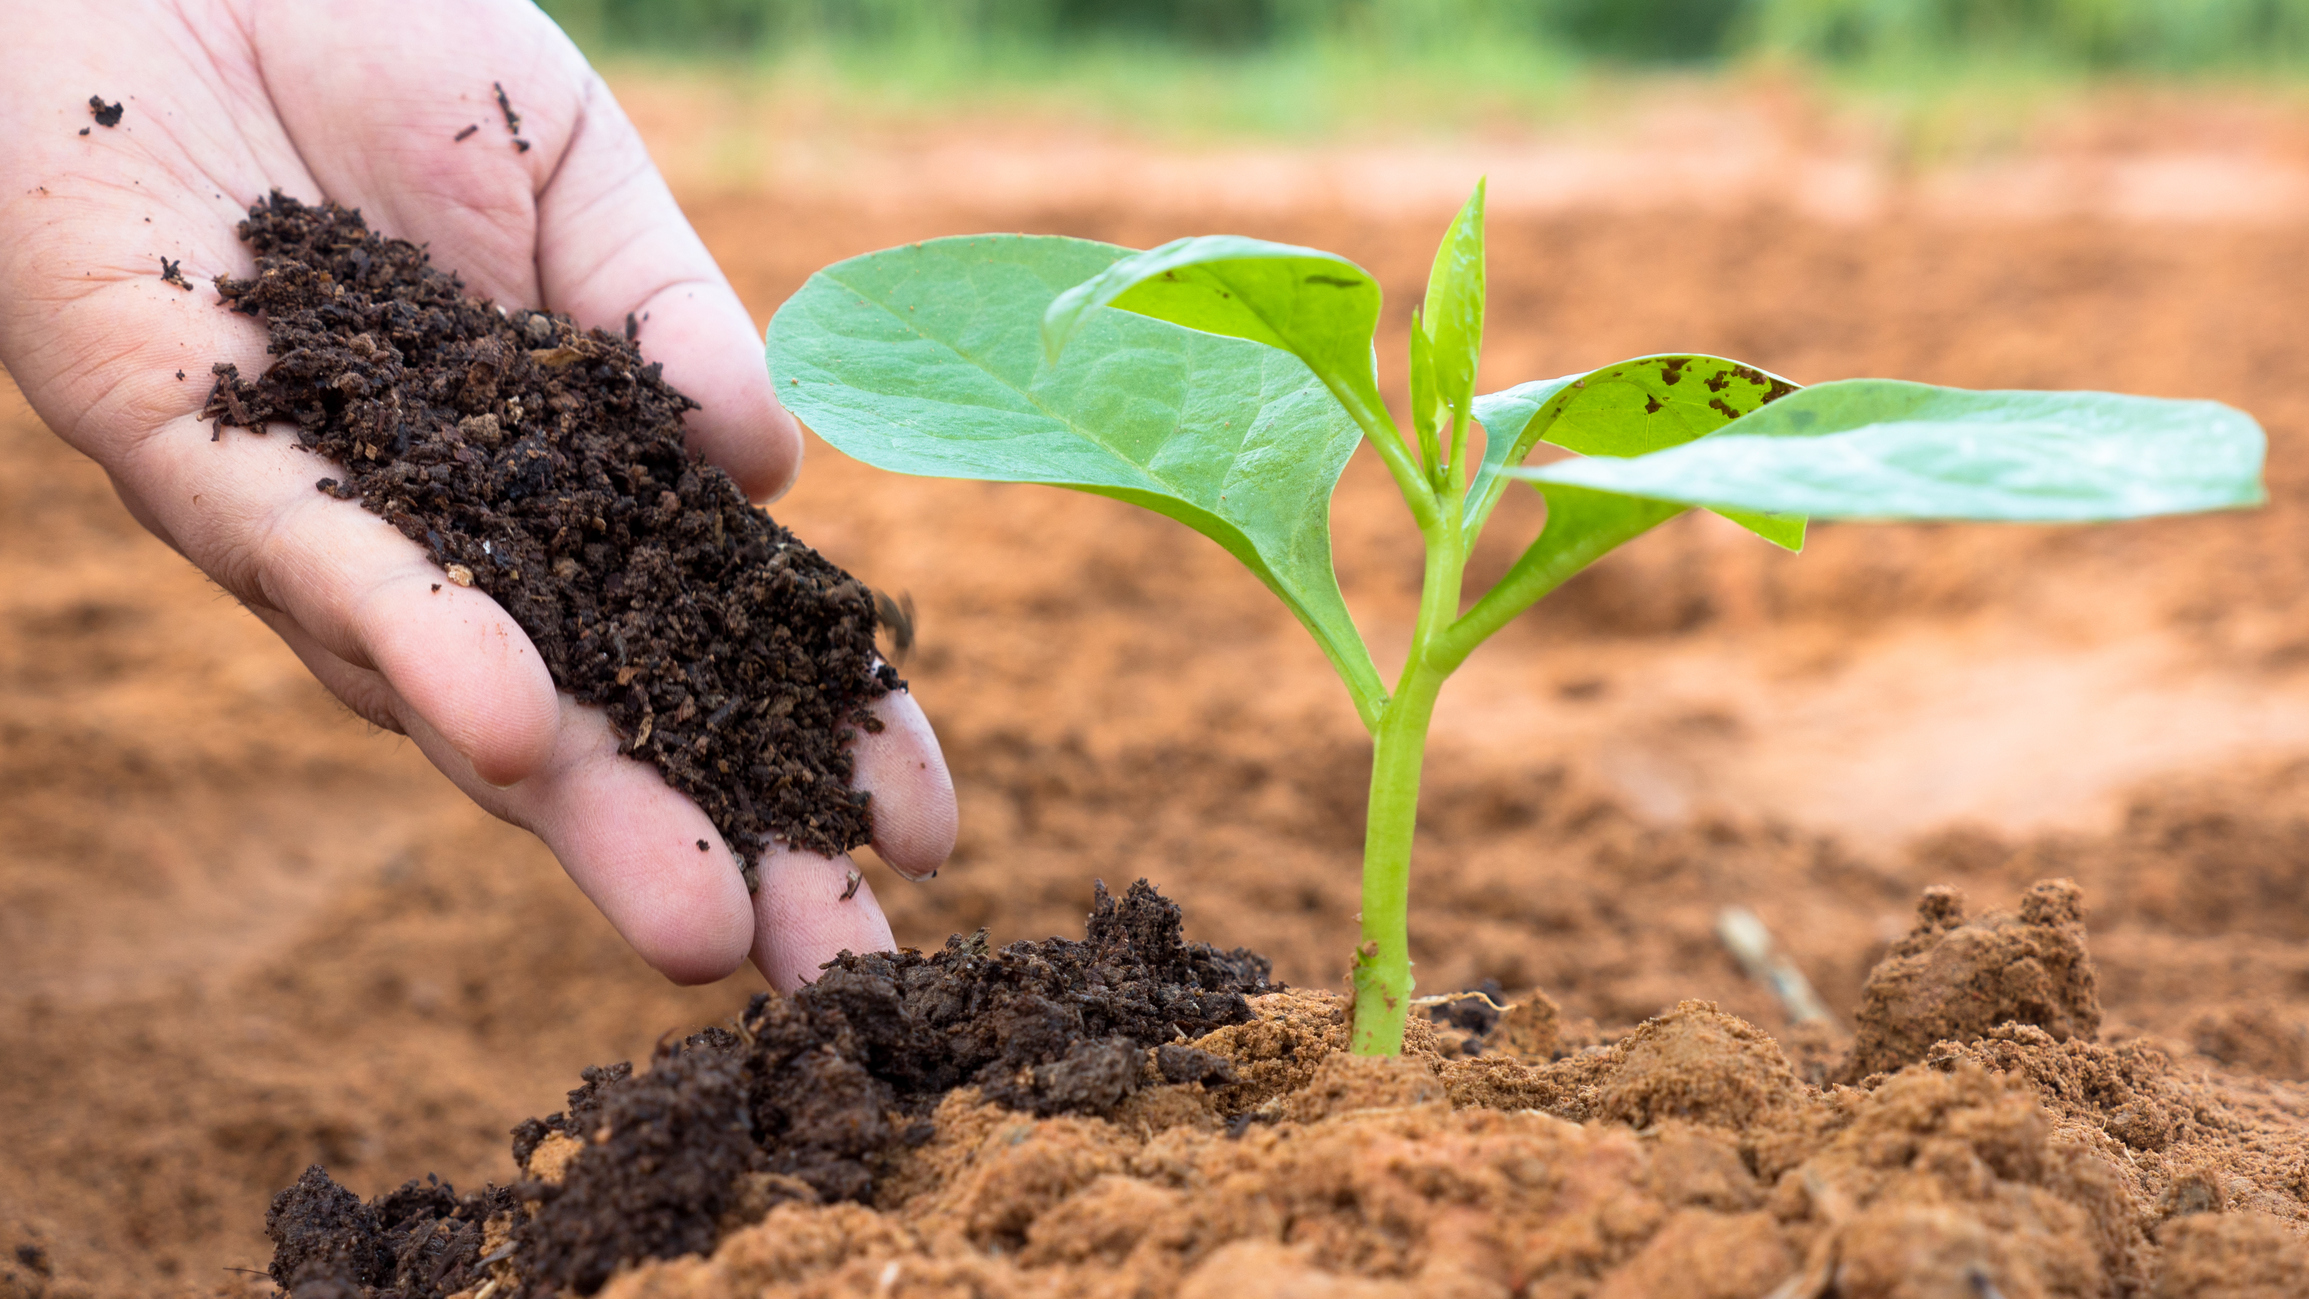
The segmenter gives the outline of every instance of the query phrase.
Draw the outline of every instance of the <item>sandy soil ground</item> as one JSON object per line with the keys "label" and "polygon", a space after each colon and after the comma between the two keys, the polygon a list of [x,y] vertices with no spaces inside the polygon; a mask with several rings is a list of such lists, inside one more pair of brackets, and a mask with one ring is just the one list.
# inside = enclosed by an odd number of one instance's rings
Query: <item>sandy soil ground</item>
{"label": "sandy soil ground", "polygon": [[[2192,194],[2185,216],[2114,206],[1980,217],[1900,191],[1857,213],[1814,210],[1759,192],[1640,206],[1512,204],[1494,220],[1490,387],[1667,349],[1725,352],[1806,382],[1866,373],[1974,386],[2098,387],[2230,401],[2272,433],[2269,509],[2100,530],[1822,527],[1801,558],[1689,518],[1608,561],[1485,649],[1446,694],[1431,762],[1412,922],[1422,987],[1540,986],[1573,1015],[1624,1025],[1701,997],[1775,1032],[1786,1018],[1714,937],[1722,906],[1753,907],[1849,1028],[1866,970],[1908,927],[1921,886],[1949,882],[1998,907],[2049,875],[2082,883],[2110,1041],[2144,1038],[2303,1120],[2309,1098],[2309,497],[2304,226]],[[511,1177],[505,1130],[559,1104],[583,1064],[643,1056],[665,1030],[728,1019],[759,981],[673,990],[629,956],[536,843],[466,807],[407,744],[351,720],[258,624],[127,519],[99,471],[61,446],[10,393],[0,400],[0,1247],[38,1246],[56,1295],[207,1291],[265,1263],[264,1203],[313,1161],[365,1195],[427,1169],[462,1184]],[[927,887],[876,878],[904,943],[985,925],[996,940],[1078,931],[1093,880],[1150,878],[1186,905],[1194,937],[1264,949],[1293,984],[1336,985],[1350,943],[1365,743],[1319,656],[1280,607],[1209,542],[1114,502],[1040,489],[893,479],[813,444],[803,483],[774,513],[851,570],[917,601],[923,641],[907,670],[946,743],[966,823],[955,865]],[[891,202],[856,188],[684,182],[684,204],[761,318],[818,265],[885,244],[988,227],[1066,232],[1140,246],[1218,227],[1336,249],[1375,269],[1390,291],[1381,355],[1392,359],[1451,199],[1409,211],[1276,184],[1261,205],[1141,201],[1019,179],[1067,172],[1068,148],[1026,141],[1003,167],[942,173],[945,201]],[[1381,472],[1359,457],[1336,505],[1341,579],[1384,665],[1407,637],[1418,563]],[[1538,511],[1522,501],[1502,514],[1528,536]],[[1504,538],[1478,557],[1494,573],[1514,554]]]}

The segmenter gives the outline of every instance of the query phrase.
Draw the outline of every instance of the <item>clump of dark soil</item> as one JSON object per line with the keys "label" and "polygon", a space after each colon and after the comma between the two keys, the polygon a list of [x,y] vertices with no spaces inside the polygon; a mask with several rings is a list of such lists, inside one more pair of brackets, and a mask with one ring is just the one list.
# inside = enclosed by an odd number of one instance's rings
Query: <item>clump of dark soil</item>
{"label": "clump of dark soil", "polygon": [[518,1204],[509,1189],[496,1188],[460,1198],[451,1186],[431,1178],[412,1181],[365,1204],[315,1167],[275,1198],[265,1225],[277,1248],[268,1273],[285,1293],[359,1295],[363,1290],[390,1286],[396,1277],[421,1278],[430,1292],[448,1294],[471,1287],[484,1267],[489,1220],[510,1213]]}
{"label": "clump of dark soil", "polygon": [[[414,1183],[367,1206],[315,1169],[277,1199],[267,1228],[278,1246],[272,1275],[295,1294],[396,1295],[411,1299],[454,1294],[498,1264],[530,1294],[594,1293],[621,1264],[700,1253],[782,1203],[871,1202],[892,1161],[934,1135],[931,1113],[955,1088],[972,1087],[987,1103],[1038,1116],[1109,1113],[1142,1088],[1222,1082],[1232,1076],[1226,1059],[1182,1043],[1254,1018],[1247,997],[1272,991],[1265,958],[1184,941],[1179,909],[1141,880],[1117,903],[1100,885],[1083,942],[1055,938],[990,950],[983,935],[953,938],[940,953],[846,954],[791,997],[758,994],[732,1029],[711,1028],[664,1049],[644,1075],[625,1065],[587,1070],[566,1111],[518,1127],[513,1150],[531,1180],[465,1197]],[[485,1226],[498,1215],[502,1254]],[[535,1212],[509,1213],[516,1196]]]}
{"label": "clump of dark soil", "polygon": [[324,493],[359,501],[425,547],[452,583],[488,591],[532,638],[561,690],[606,709],[627,753],[650,762],[706,811],[743,862],[772,838],[830,855],[871,840],[869,796],[850,789],[852,728],[875,728],[866,705],[903,683],[873,656],[877,620],[872,593],[753,507],[729,476],[685,450],[681,416],[696,405],[667,384],[630,341],[546,311],[506,311],[467,296],[456,276],[430,266],[423,248],[369,232],[359,213],[328,203],[310,207],[276,192],[238,227],[257,255],[257,277],[216,283],[234,310],[265,317],[276,362],[253,383],[223,363],[204,416],[260,432],[267,421],[295,423],[303,446],[343,468],[318,482]]}

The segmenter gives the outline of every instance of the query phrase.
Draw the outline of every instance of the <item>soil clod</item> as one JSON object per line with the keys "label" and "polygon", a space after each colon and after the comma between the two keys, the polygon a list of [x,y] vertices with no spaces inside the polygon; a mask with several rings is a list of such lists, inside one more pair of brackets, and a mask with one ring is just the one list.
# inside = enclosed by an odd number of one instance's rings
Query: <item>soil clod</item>
{"label": "soil clod", "polygon": [[109,128],[116,128],[124,116],[124,105],[120,102],[106,103],[100,95],[91,95],[88,102],[89,110],[97,125]]}
{"label": "soil clod", "polygon": [[626,753],[649,762],[702,807],[745,866],[773,838],[829,856],[871,840],[869,796],[851,788],[850,738],[874,725],[866,706],[903,682],[875,661],[876,618],[870,592],[751,505],[732,479],[684,449],[681,416],[694,407],[628,341],[544,311],[504,311],[465,295],[457,277],[430,266],[422,248],[370,232],[358,213],[332,204],[308,206],[278,194],[252,208],[240,232],[258,253],[255,279],[219,279],[219,293],[234,310],[266,317],[275,364],[255,382],[223,363],[204,413],[221,427],[295,423],[302,444],[345,468],[321,490],[362,504],[425,548],[453,584],[492,594],[533,640],[560,689],[606,710]]}
{"label": "soil clod", "polygon": [[1927,889],[1919,902],[1917,919],[1909,934],[1895,943],[1864,985],[1848,1076],[1855,1080],[1922,1061],[1937,1042],[1977,1040],[2005,1022],[2036,1026],[2054,1041],[2093,1037],[2101,1023],[2095,968],[2085,948],[2081,891],[2072,880],[2050,880],[2032,886],[2017,912],[1996,911],[1967,921],[1962,893],[1944,886]]}

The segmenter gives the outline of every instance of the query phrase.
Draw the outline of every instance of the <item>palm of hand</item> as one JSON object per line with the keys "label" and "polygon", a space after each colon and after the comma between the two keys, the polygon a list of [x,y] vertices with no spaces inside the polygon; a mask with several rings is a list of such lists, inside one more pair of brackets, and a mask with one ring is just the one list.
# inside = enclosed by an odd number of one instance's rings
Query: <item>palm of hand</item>
{"label": "palm of hand", "polygon": [[[446,587],[422,551],[372,514],[313,490],[313,463],[280,437],[211,436],[198,418],[213,361],[258,374],[267,363],[262,325],[217,308],[211,279],[254,272],[234,225],[270,189],[362,208],[374,228],[429,245],[433,259],[500,304],[548,307],[609,329],[646,312],[645,348],[703,408],[689,419],[690,443],[761,500],[790,485],[800,457],[800,435],[771,392],[752,321],[684,219],[613,99],[566,39],[529,5],[426,0],[381,11],[271,0],[88,7],[58,23],[13,0],[3,27],[19,37],[0,58],[0,226],[0,357],[48,425],[104,466],[133,514],[257,613],[357,713],[408,737],[482,807],[541,835],[581,887],[650,963],[680,982],[720,978],[749,955],[775,985],[791,988],[837,951],[888,948],[891,934],[868,885],[844,901],[848,862],[774,848],[753,898],[704,814],[640,763],[621,757],[602,714],[558,694],[525,633],[482,592]],[[858,784],[876,791],[876,850],[898,870],[919,877],[937,868],[954,843],[954,796],[926,720],[907,695],[877,705],[887,726],[857,748]],[[80,134],[90,91],[126,103],[121,125]],[[502,83],[519,113],[522,148],[508,132],[491,86]],[[164,256],[197,288],[190,294],[160,279]]]}

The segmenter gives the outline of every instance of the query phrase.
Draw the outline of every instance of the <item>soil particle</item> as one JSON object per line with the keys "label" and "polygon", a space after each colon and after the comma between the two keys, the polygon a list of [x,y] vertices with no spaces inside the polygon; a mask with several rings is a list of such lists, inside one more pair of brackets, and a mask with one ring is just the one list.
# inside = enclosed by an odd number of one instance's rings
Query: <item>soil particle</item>
{"label": "soil particle", "polygon": [[124,106],[121,102],[106,103],[100,95],[91,95],[88,102],[89,110],[97,125],[109,128],[116,128],[124,116]]}
{"label": "soil particle", "polygon": [[496,101],[501,111],[507,130],[519,152],[528,152],[532,143],[520,137],[519,131],[521,118],[511,105],[509,97],[501,82],[493,82],[492,86]]}
{"label": "soil particle", "polygon": [[278,194],[252,208],[239,233],[257,251],[257,277],[217,282],[227,305],[266,318],[275,364],[253,383],[225,363],[204,413],[221,427],[295,423],[302,445],[345,467],[328,494],[356,499],[427,549],[452,583],[492,594],[531,637],[562,690],[606,710],[626,753],[646,760],[703,808],[744,864],[772,837],[830,856],[871,839],[869,796],[850,789],[854,728],[873,729],[868,703],[904,683],[874,661],[875,616],[870,592],[754,508],[728,476],[683,449],[681,415],[694,407],[624,340],[547,312],[499,310],[464,295],[457,277],[429,266],[423,249],[369,232],[358,213],[326,203],[313,208]]}
{"label": "soil particle", "polygon": [[461,143],[478,132],[480,128],[478,124],[469,124],[453,135],[453,142]]}
{"label": "soil particle", "polygon": [[1977,1039],[1999,1024],[2013,1022],[2035,1025],[2056,1041],[2093,1037],[2101,1023],[2095,969],[2085,949],[2081,891],[2072,880],[2050,880],[2032,886],[2016,913],[1996,911],[1968,922],[1961,892],[1944,886],[1928,889],[1919,903],[1916,923],[1867,977],[1857,1018],[1857,1035],[1845,1076],[1855,1080],[1922,1061],[1938,1041]]}
{"label": "soil particle", "polygon": [[160,260],[162,268],[161,280],[188,292],[194,287],[183,274],[180,261],[175,261],[162,256]]}
{"label": "soil particle", "polygon": [[1176,1044],[1163,1044],[1156,1049],[1156,1063],[1158,1070],[1167,1081],[1174,1084],[1199,1083],[1210,1085],[1226,1085],[1236,1080],[1233,1063],[1223,1055],[1194,1047]]}

